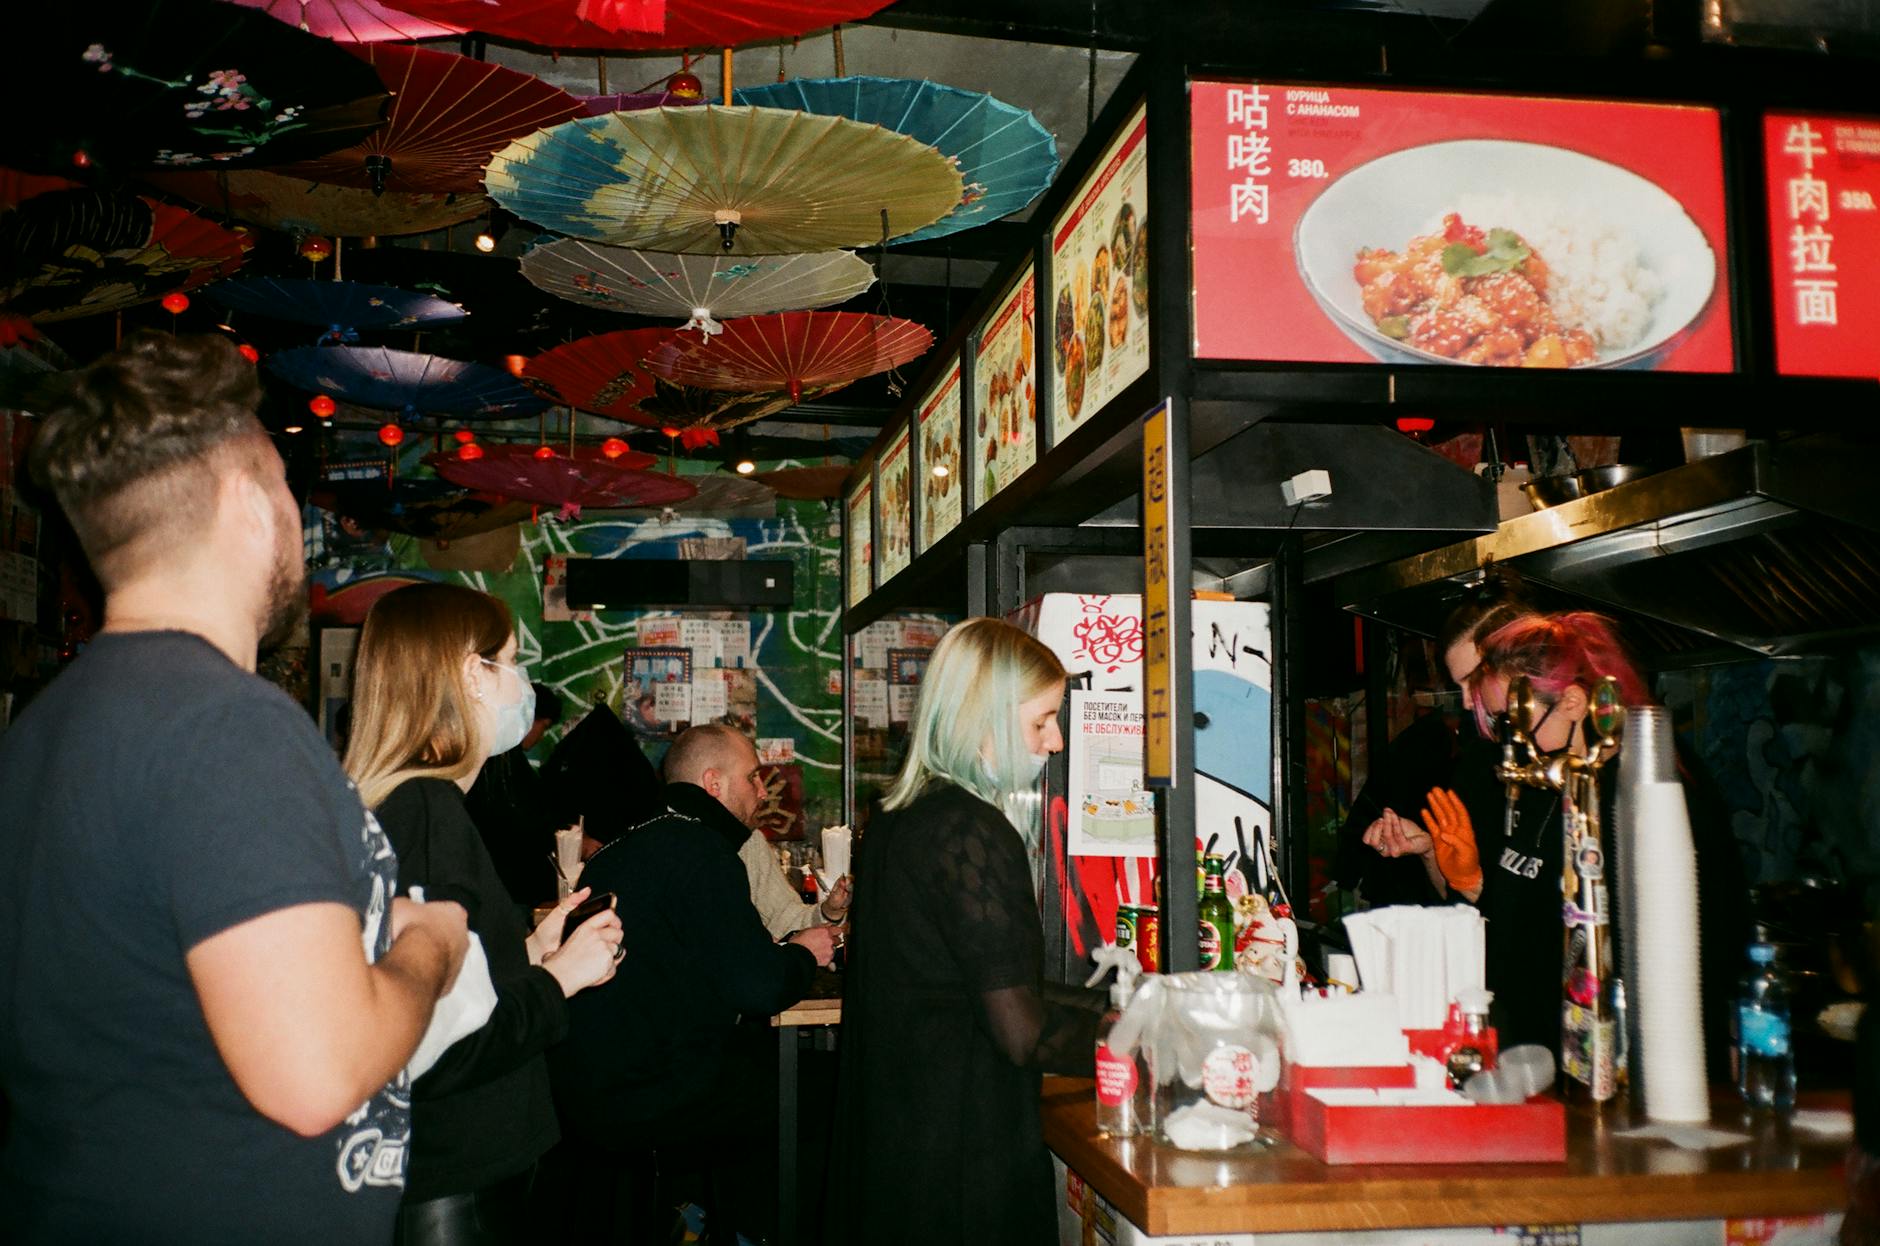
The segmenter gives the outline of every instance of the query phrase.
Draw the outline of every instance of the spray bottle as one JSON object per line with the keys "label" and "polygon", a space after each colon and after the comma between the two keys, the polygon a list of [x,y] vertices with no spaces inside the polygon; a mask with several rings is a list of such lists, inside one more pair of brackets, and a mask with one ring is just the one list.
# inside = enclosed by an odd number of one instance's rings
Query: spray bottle
{"label": "spray bottle", "polygon": [[1110,990],[1110,1006],[1101,1020],[1095,1052],[1095,1125],[1099,1138],[1127,1138],[1146,1132],[1150,1082],[1142,1067],[1143,1054],[1139,1049],[1127,1057],[1114,1053],[1108,1045],[1109,1036],[1134,992],[1139,964],[1134,950],[1106,943],[1093,954],[1096,970],[1084,985],[1097,986],[1106,972],[1114,970],[1115,978]]}

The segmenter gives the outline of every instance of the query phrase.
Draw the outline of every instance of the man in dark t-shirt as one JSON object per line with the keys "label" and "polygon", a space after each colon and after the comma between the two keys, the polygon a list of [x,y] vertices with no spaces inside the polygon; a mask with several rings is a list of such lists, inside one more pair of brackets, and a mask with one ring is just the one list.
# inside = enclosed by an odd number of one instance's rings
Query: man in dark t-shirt
{"label": "man in dark t-shirt", "polygon": [[304,711],[253,674],[259,638],[291,622],[304,599],[299,518],[277,454],[253,415],[259,392],[252,368],[225,339],[144,335],[84,371],[36,436],[32,468],[64,509],[106,594],[103,631],[0,739],[0,1082],[13,1111],[0,1163],[0,1224],[19,1242],[309,1243],[388,1241],[403,1181],[409,1129],[405,1064],[462,959],[466,920],[459,906],[394,900],[396,860]]}

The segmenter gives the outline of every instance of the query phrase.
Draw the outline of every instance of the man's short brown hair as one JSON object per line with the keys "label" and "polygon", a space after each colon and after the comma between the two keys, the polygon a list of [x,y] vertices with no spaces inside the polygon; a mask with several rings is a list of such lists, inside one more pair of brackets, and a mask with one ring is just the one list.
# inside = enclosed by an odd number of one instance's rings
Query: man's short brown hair
{"label": "man's short brown hair", "polygon": [[31,449],[32,478],[57,497],[101,581],[108,589],[123,569],[121,556],[141,537],[188,538],[208,516],[221,455],[232,453],[244,468],[259,468],[273,453],[255,413],[261,394],[255,369],[226,338],[202,335],[177,337],[144,330],[79,373],[64,399],[46,415]]}

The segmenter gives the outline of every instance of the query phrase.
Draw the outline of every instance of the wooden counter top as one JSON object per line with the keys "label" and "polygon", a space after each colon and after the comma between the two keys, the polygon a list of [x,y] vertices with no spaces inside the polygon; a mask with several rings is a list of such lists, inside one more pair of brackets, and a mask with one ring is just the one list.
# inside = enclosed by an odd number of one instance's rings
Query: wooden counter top
{"label": "wooden counter top", "polygon": [[[1664,1142],[1613,1137],[1632,1123],[1622,1104],[1601,1113],[1569,1111],[1568,1160],[1562,1164],[1327,1166],[1285,1142],[1253,1155],[1218,1158],[1180,1151],[1141,1139],[1102,1142],[1094,1137],[1090,1081],[1047,1077],[1041,1102],[1046,1145],[1132,1222],[1150,1234],[1356,1230],[1473,1225],[1545,1224],[1817,1214],[1846,1207],[1841,1165],[1851,1139],[1823,1137],[1766,1117],[1749,1142],[1722,1150],[1689,1151]],[[1724,1101],[1713,1114],[1716,1126],[1747,1133],[1734,1102]],[[1809,1101],[1809,1106],[1846,1108],[1846,1096]]]}

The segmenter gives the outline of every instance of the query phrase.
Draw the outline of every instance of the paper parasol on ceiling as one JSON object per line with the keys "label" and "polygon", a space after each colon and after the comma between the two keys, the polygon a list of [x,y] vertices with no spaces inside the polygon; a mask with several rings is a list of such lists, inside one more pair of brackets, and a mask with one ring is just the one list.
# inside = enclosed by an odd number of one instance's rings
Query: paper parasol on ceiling
{"label": "paper parasol on ceiling", "polygon": [[682,107],[703,105],[708,102],[701,97],[682,97],[667,91],[606,94],[576,97],[581,103],[584,115],[597,116],[613,112],[636,111],[659,107]]}
{"label": "paper parasol on ceiling", "polygon": [[793,500],[820,500],[840,497],[846,480],[853,470],[850,464],[793,467],[755,473],[753,478],[772,488],[779,496]]}
{"label": "paper parasol on ceiling", "polygon": [[847,251],[768,256],[689,255],[635,250],[572,239],[562,239],[532,248],[521,258],[521,273],[538,288],[581,305],[657,317],[689,317],[683,329],[699,329],[709,335],[722,331],[719,319],[776,311],[823,307],[844,301],[866,291],[875,281],[871,265]]}
{"label": "paper parasol on ceiling", "polygon": [[611,508],[671,505],[696,495],[696,487],[682,478],[621,465],[627,459],[609,459],[599,447],[577,447],[573,455],[559,447],[551,457],[537,458],[538,447],[526,444],[486,445],[481,456],[465,461],[453,450],[427,455],[424,461],[451,483],[539,505],[558,507],[563,520],[577,518],[583,508]]}
{"label": "paper parasol on ceiling", "polygon": [[490,531],[530,518],[531,506],[494,493],[465,488],[440,480],[402,477],[395,481],[317,483],[309,493],[309,500],[321,508],[355,520],[364,526],[433,540],[453,540]]}
{"label": "paper parasol on ceiling", "polygon": [[[530,359],[523,369],[523,382],[551,399],[591,413],[652,428],[671,428],[679,430],[723,430],[782,411],[800,401],[785,393],[737,394],[673,384],[646,370],[646,354],[674,340],[674,330],[640,329],[593,335],[554,348]],[[806,390],[805,397],[818,396],[839,387],[833,385]]]}
{"label": "paper parasol on ceiling", "polygon": [[426,293],[344,281],[326,281],[301,278],[254,277],[221,282],[205,290],[205,296],[230,309],[294,323],[324,326],[334,338],[348,337],[356,330],[411,329],[463,320],[467,314],[459,305]]}
{"label": "paper parasol on ceiling", "polygon": [[0,288],[6,310],[39,322],[59,321],[120,310],[191,289],[237,270],[245,258],[248,240],[182,208],[120,193],[64,191],[37,196],[0,218]]}
{"label": "paper parasol on ceiling", "polygon": [[714,48],[787,38],[869,16],[885,7],[888,0],[740,0],[732,5],[713,0],[502,0],[501,4],[477,0],[402,0],[402,8],[435,20],[457,23],[488,34],[556,49],[624,50],[699,47]]}
{"label": "paper parasol on ceiling", "polygon": [[239,219],[282,231],[350,237],[375,235],[392,236],[436,231],[485,214],[488,201],[479,193],[388,193],[376,196],[370,191],[315,183],[262,170],[158,174],[147,178],[153,185]]}
{"label": "paper parasol on ceiling", "polygon": [[766,518],[775,516],[776,491],[748,476],[713,472],[704,475],[683,477],[698,488],[693,498],[664,504],[660,508],[686,514],[732,514],[740,518]]}
{"label": "paper parasol on ceiling", "polygon": [[410,15],[370,0],[232,0],[238,4],[262,11],[299,29],[338,43],[371,43],[444,37],[462,33],[464,28]]}
{"label": "paper parasol on ceiling", "polygon": [[360,45],[351,51],[372,66],[392,94],[384,125],[354,145],[308,160],[271,166],[271,170],[285,176],[385,193],[479,192],[483,169],[494,152],[513,140],[580,115],[582,106],[574,97],[528,74],[454,54],[394,45]]}
{"label": "paper parasol on ceiling", "polygon": [[702,340],[687,336],[658,346],[648,353],[645,367],[654,374],[679,384],[738,392],[781,391],[800,401],[808,387],[843,384],[905,364],[922,355],[933,345],[933,335],[926,328],[905,319],[850,312],[788,312],[731,321],[722,334]]}
{"label": "paper parasol on ceiling", "polygon": [[1055,138],[1030,113],[986,95],[928,81],[858,76],[826,79],[803,79],[736,90],[735,102],[767,107],[788,108],[875,124],[930,145],[955,163],[964,181],[961,199],[945,217],[898,239],[903,242],[942,236],[1009,215],[1025,207],[1051,183],[1059,164]]}
{"label": "paper parasol on ceiling", "polygon": [[265,364],[278,377],[303,391],[322,393],[343,401],[386,411],[452,415],[462,418],[504,419],[534,414],[549,405],[507,372],[490,366],[381,347],[317,346],[295,348],[270,355]]}
{"label": "paper parasol on ceiling", "polygon": [[19,107],[0,142],[0,162],[37,172],[67,173],[78,167],[113,174],[155,167],[270,163],[316,155],[345,146],[379,126],[386,96],[373,70],[330,42],[256,12],[212,0],[85,0],[33,6],[29,27],[21,24],[0,55],[0,68]]}
{"label": "paper parasol on ceiling", "polygon": [[657,109],[580,118],[520,138],[493,156],[484,183],[491,197],[518,216],[557,232],[617,245],[694,254],[771,255],[874,245],[890,237],[925,227],[951,211],[961,198],[959,172],[931,147],[875,125],[778,109],[707,106]]}

